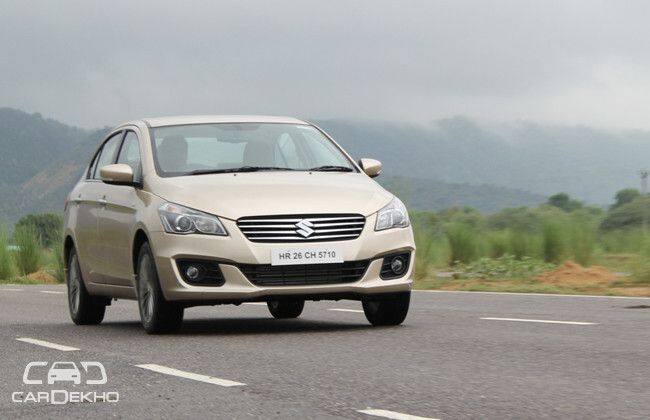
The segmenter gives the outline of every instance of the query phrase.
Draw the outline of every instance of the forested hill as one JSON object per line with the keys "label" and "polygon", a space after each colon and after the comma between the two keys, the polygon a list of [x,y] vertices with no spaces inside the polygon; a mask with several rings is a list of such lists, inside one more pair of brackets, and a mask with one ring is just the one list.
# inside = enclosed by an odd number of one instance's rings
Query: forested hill
{"label": "forested hill", "polygon": [[345,146],[355,156],[377,157],[383,161],[388,174],[452,183],[487,184],[527,191],[547,196],[562,191],[593,204],[611,204],[615,192],[626,187],[639,187],[638,170],[650,167],[650,131],[611,131],[582,127],[557,126],[523,123],[508,125],[483,126],[461,116],[437,121],[425,126],[384,122],[354,122],[343,120],[324,120],[317,123]]}

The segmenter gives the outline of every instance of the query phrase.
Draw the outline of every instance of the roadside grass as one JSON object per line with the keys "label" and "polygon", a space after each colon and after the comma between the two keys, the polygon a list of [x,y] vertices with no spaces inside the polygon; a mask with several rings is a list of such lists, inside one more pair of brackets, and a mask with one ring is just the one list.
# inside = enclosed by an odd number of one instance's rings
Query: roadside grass
{"label": "roadside grass", "polygon": [[474,291],[493,292],[528,293],[561,294],[574,294],[618,296],[650,297],[650,285],[645,286],[629,282],[621,282],[615,281],[605,285],[595,283],[569,287],[543,283],[535,279],[457,279],[449,277],[435,277],[415,281],[414,289],[422,290]]}
{"label": "roadside grass", "polygon": [[13,277],[15,271],[14,266],[13,257],[8,247],[9,246],[8,235],[4,227],[0,225],[0,279],[8,279]]}
{"label": "roadside grass", "polygon": [[22,276],[38,271],[39,268],[42,261],[42,254],[41,245],[36,231],[30,226],[22,226],[17,228],[14,233],[14,238],[17,249],[14,253],[15,262],[19,272]]}

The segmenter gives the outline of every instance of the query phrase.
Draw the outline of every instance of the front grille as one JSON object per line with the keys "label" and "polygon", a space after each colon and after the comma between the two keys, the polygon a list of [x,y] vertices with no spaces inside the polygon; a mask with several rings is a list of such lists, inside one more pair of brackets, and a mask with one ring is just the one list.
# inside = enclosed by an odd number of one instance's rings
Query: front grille
{"label": "front grille", "polygon": [[237,220],[238,227],[249,240],[255,242],[269,242],[273,243],[288,242],[336,241],[357,239],[365,226],[365,217],[358,214],[312,214],[306,215],[253,216],[241,218]]}
{"label": "front grille", "polygon": [[317,285],[348,283],[356,282],[362,278],[369,264],[368,260],[329,264],[288,265],[284,266],[260,265],[238,265],[241,271],[252,284],[259,286],[284,286]]}

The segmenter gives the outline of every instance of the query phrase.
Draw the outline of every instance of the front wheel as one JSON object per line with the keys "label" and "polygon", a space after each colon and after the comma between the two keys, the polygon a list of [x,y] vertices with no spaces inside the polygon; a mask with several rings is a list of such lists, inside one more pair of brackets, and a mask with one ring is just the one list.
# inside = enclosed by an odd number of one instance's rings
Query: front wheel
{"label": "front wheel", "polygon": [[287,299],[281,300],[271,300],[267,302],[268,309],[273,317],[277,319],[287,319],[296,318],[300,316],[304,308],[305,300]]}
{"label": "front wheel", "polygon": [[161,290],[153,256],[149,244],[146,243],[142,245],[139,253],[137,269],[137,294],[140,317],[143,327],[148,334],[153,334],[173,332],[179,329],[183,321],[184,309],[182,306],[169,302],[165,299]]}
{"label": "front wheel", "polygon": [[104,318],[106,307],[105,299],[91,296],[87,291],[83,279],[76,250],[73,249],[70,253],[68,260],[68,267],[66,279],[68,294],[69,313],[73,322],[78,325],[93,325],[100,324]]}
{"label": "front wheel", "polygon": [[362,302],[364,313],[368,321],[374,326],[393,326],[401,324],[405,319],[409,310],[410,296],[410,292],[406,292],[387,296],[366,297]]}

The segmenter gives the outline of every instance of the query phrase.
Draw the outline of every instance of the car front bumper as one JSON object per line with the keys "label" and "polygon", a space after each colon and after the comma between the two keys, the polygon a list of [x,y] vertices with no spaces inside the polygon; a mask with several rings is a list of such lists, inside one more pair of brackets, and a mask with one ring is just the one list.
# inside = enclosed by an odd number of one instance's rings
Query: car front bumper
{"label": "car front bumper", "polygon": [[[172,301],[185,301],[192,304],[264,300],[274,296],[298,295],[316,299],[331,296],[358,296],[409,291],[412,285],[412,276],[415,259],[415,247],[411,228],[391,229],[379,232],[374,231],[375,219],[374,215],[367,218],[366,226],[360,236],[354,240],[321,243],[313,242],[301,244],[289,243],[259,243],[249,241],[241,232],[234,221],[222,220],[230,235],[226,237],[203,235],[190,235],[186,236],[157,232],[150,232],[150,243],[155,259],[162,291],[166,299]],[[237,266],[241,264],[271,264],[271,250],[275,248],[299,248],[303,247],[320,246],[333,246],[343,251],[344,261],[356,261],[369,260],[368,266],[363,276],[357,281],[350,283],[290,286],[257,286],[250,282]],[[205,286],[191,285],[184,281],[178,269],[177,261],[181,259],[197,259],[218,262],[225,281],[222,286]],[[411,252],[408,271],[400,278],[385,280],[380,277],[383,256],[398,252]]]}

